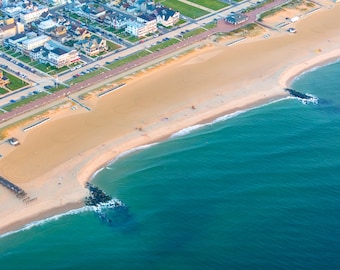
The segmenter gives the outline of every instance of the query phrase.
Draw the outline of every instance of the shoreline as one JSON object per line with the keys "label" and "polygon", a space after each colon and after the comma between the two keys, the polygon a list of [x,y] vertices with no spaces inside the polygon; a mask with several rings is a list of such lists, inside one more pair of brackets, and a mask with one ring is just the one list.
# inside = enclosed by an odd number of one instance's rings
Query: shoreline
{"label": "shoreline", "polygon": [[[93,115],[81,113],[60,119],[48,121],[46,125],[53,129],[50,134],[44,126],[28,132],[27,141],[9,156],[8,162],[0,161],[9,166],[11,160],[23,160],[34,152],[32,159],[38,167],[36,172],[29,171],[29,176],[36,180],[31,182],[27,180],[27,170],[31,168],[22,164],[18,165],[21,170],[14,172],[17,167],[1,169],[9,179],[16,179],[15,183],[34,194],[39,189],[47,192],[47,196],[38,198],[42,202],[23,207],[15,202],[12,207],[19,212],[14,213],[4,212],[7,222],[0,226],[0,235],[9,230],[13,231],[16,227],[39,218],[43,218],[41,204],[44,200],[55,206],[44,211],[44,215],[49,216],[54,213],[59,214],[65,211],[63,207],[72,205],[79,202],[85,195],[84,183],[91,181],[99,171],[108,164],[112,163],[119,155],[137,147],[166,140],[175,132],[194,125],[209,123],[220,117],[240,110],[247,109],[264,105],[279,98],[288,96],[282,89],[293,81],[300,74],[317,66],[328,64],[340,57],[340,49],[332,49],[334,41],[326,48],[327,42],[318,54],[307,52],[303,61],[297,62],[298,56],[293,57],[286,62],[284,66],[277,64],[274,70],[267,66],[271,59],[258,59],[264,61],[259,72],[254,63],[254,70],[249,67],[240,68],[229,76],[234,79],[225,86],[225,81],[219,78],[221,73],[216,69],[216,74],[202,70],[206,65],[222,67],[224,63],[219,63],[227,60],[231,63],[238,63],[238,59],[233,59],[224,51],[228,49],[213,48],[191,55],[186,59],[180,59],[168,65],[165,73],[162,67],[158,70],[152,70],[144,76],[133,78],[123,90],[111,94],[101,100],[96,101],[95,110],[100,110],[101,106],[108,109],[102,114]],[[151,83],[158,83],[167,76],[172,80],[177,80],[178,76],[176,69],[185,72],[193,70],[208,78],[213,77],[217,81],[207,83],[203,80],[192,77],[194,81],[178,80],[177,84],[185,89],[195,81],[197,91],[191,90],[186,93],[181,92],[177,93],[176,99],[168,93],[148,92],[143,96],[139,88],[147,89]],[[50,145],[49,136],[54,136],[54,132],[59,134],[64,131],[62,121],[71,126],[75,123],[88,122],[92,127],[87,129],[80,125],[73,128],[82,129],[71,138],[65,136],[55,137],[53,142],[57,144],[52,150],[44,150],[45,145],[41,138],[46,138],[46,145]],[[120,127],[121,131],[107,128],[102,117],[111,113],[125,116],[121,123],[117,120],[107,123]],[[54,151],[60,150],[60,146],[71,148],[67,153],[57,159],[47,162],[46,157],[50,157]],[[243,43],[236,46],[230,47],[231,55],[235,52],[241,53],[252,47],[247,44]],[[88,136],[84,141],[79,142],[79,146],[74,146],[72,142],[82,132]],[[248,72],[253,72],[246,81],[236,80]],[[263,50],[260,43],[267,44],[264,40],[252,45],[259,51]],[[93,139],[97,130],[103,130],[98,140]],[[29,217],[24,218],[20,216],[25,212],[30,212]],[[139,93],[138,97],[131,101],[131,95]],[[285,40],[289,43],[293,36],[286,36]],[[203,86],[211,89],[208,94]],[[120,99],[123,103],[115,102],[115,98]],[[296,48],[288,48],[287,54]],[[152,79],[156,73],[160,78]],[[0,207],[0,214],[6,209]],[[249,54],[249,58],[257,56]],[[151,103],[155,106],[150,109]],[[166,106],[165,112],[161,111]],[[198,93],[195,97],[191,95]]]}

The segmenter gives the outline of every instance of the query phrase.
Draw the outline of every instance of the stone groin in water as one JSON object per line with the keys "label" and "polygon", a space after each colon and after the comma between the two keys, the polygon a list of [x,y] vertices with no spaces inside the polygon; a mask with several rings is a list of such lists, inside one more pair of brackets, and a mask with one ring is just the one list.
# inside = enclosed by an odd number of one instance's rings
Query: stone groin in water
{"label": "stone groin in water", "polygon": [[87,182],[86,187],[89,191],[89,195],[85,199],[85,205],[93,207],[94,210],[97,214],[100,219],[107,224],[113,227],[124,227],[130,221],[131,217],[129,213],[128,208],[124,203],[117,199],[112,198],[112,197],[99,188]]}

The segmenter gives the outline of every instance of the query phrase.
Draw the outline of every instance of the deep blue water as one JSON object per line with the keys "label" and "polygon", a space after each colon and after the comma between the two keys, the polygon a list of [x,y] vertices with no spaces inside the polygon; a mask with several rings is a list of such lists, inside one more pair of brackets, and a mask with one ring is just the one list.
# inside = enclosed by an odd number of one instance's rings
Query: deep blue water
{"label": "deep blue water", "polygon": [[286,99],[244,112],[229,119],[204,126],[191,132],[125,156],[98,173],[93,182],[108,193],[124,202],[129,208],[125,211],[116,211],[110,226],[100,220],[93,211],[80,211],[45,222],[31,228],[0,238],[0,269],[228,269],[340,269],[340,72],[340,62],[301,75],[293,84],[294,89],[316,95],[319,99],[318,104],[302,104],[298,99]]}

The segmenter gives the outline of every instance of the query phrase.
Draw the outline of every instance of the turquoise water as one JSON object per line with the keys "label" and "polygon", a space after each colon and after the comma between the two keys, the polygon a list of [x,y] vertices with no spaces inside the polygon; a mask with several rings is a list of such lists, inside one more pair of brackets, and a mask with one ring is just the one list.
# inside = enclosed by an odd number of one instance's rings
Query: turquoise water
{"label": "turquoise water", "polygon": [[110,225],[100,220],[94,211],[83,209],[36,224],[30,228],[0,238],[0,269],[229,269],[340,269],[340,75],[340,62],[301,75],[294,83],[293,88],[318,96],[319,104],[302,104],[298,99],[286,99],[244,112],[225,120],[210,124],[169,140],[125,156],[98,173],[93,181],[108,193],[124,202],[128,207],[127,211],[116,211]]}

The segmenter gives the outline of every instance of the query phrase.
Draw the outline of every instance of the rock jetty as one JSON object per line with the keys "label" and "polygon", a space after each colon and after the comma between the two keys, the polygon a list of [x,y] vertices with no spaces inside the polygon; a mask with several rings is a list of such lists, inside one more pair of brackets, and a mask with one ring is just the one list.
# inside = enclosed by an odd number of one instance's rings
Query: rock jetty
{"label": "rock jetty", "polygon": [[286,90],[291,96],[299,98],[306,100],[309,100],[313,99],[313,96],[299,92],[293,89],[287,88],[285,88],[285,92]]}
{"label": "rock jetty", "polygon": [[90,206],[97,206],[103,203],[106,203],[113,199],[112,198],[112,197],[107,194],[99,188],[89,183],[87,183],[85,187],[89,189],[89,194],[85,199],[85,205]]}

